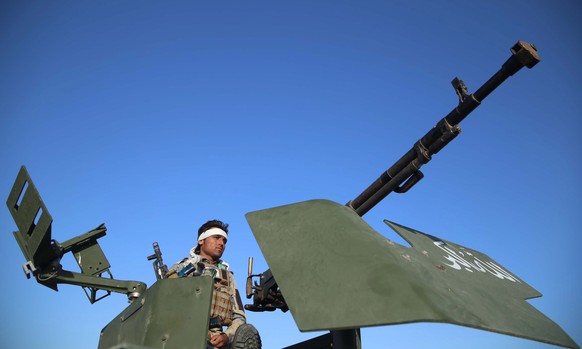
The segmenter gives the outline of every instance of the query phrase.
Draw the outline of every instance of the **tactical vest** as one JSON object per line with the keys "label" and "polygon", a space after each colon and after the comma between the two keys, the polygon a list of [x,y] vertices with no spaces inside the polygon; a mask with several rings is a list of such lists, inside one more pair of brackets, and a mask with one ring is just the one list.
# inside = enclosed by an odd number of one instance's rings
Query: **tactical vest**
{"label": "tactical vest", "polygon": [[221,326],[228,326],[232,323],[233,309],[236,290],[232,281],[232,275],[228,269],[228,264],[221,262],[216,265],[202,261],[199,256],[193,256],[190,258],[186,258],[175,264],[167,275],[168,278],[188,277],[192,277],[199,274],[193,272],[200,264],[204,264],[204,269],[202,269],[199,275],[204,276],[209,276],[213,277],[214,283],[214,288],[211,305],[210,318],[219,318]]}
{"label": "tactical vest", "polygon": [[214,277],[214,289],[211,306],[210,317],[219,317],[221,321],[221,326],[228,326],[232,323],[233,309],[233,300],[236,293],[231,281],[231,275],[226,266],[222,264],[218,264],[217,266],[205,263],[205,268],[202,272],[203,277],[206,275]]}

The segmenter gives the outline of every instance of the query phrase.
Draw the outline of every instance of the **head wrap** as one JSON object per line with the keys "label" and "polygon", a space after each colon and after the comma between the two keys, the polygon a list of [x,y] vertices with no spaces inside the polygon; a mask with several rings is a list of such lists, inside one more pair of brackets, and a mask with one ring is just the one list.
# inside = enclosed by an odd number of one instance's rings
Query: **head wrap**
{"label": "head wrap", "polygon": [[203,240],[211,236],[219,235],[227,239],[228,239],[228,237],[227,233],[223,230],[219,228],[215,227],[209,229],[204,232],[198,237],[198,241]]}

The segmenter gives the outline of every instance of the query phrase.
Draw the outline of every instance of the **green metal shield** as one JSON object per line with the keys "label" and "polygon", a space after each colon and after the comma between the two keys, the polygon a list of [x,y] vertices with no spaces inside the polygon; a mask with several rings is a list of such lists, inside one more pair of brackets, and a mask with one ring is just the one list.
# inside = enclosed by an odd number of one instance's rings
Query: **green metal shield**
{"label": "green metal shield", "polygon": [[126,348],[142,348],[182,348],[207,349],[207,334],[211,300],[213,289],[213,280],[209,277],[191,277],[193,278],[160,279],[153,285],[139,298],[135,300],[103,329],[101,333],[98,349]]}
{"label": "green metal shield", "polygon": [[32,264],[28,266],[31,270],[36,267],[43,266],[47,264],[56,257],[54,250],[51,246],[51,234],[52,218],[40,196],[25,167],[22,166],[17,177],[7,200],[7,206],[19,230],[14,235],[27,261]]}
{"label": "green metal shield", "polygon": [[512,335],[571,348],[578,348],[571,338],[556,324],[524,300],[541,296],[541,294],[484,254],[388,221],[384,221],[414,247],[409,248],[393,242],[378,233],[348,207],[326,200],[314,200],[248,213],[246,217],[289,307],[300,331],[333,330],[417,322],[444,322]]}

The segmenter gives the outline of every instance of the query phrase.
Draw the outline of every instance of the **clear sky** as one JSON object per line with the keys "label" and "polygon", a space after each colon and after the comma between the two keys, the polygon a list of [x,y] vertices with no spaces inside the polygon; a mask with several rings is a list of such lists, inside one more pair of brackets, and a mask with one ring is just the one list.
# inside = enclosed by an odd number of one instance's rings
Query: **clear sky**
{"label": "clear sky", "polygon": [[[5,201],[21,164],[26,165],[53,218],[53,238],[62,242],[106,222],[109,234],[100,240],[116,278],[139,280],[151,285],[156,280],[147,258],[157,240],[169,265],[184,257],[195,242],[195,229],[208,219],[219,218],[231,224],[231,234],[226,253],[240,286],[245,284],[247,257],[255,256],[255,272],[268,268],[243,214],[248,212],[321,197],[342,203],[352,200],[458,103],[450,82],[456,76],[463,79],[472,93],[510,57],[509,48],[519,39],[535,43],[543,60],[533,69],[520,71],[497,90],[462,124],[463,133],[424,167],[425,178],[407,194],[390,196],[364,217],[371,226],[392,239],[398,240],[382,222],[385,218],[486,253],[545,295],[530,302],[561,326],[580,345],[582,341],[581,263],[579,258],[582,197],[579,134],[582,127],[581,26],[582,4],[578,1],[144,1],[3,1],[0,5],[0,196]],[[25,261],[11,233],[17,229],[7,209],[0,209],[0,246],[2,264],[0,347],[13,349],[52,348],[66,349],[97,348],[100,330],[126,306],[126,296],[115,294],[91,306],[80,288],[63,285],[58,293],[25,278],[20,265]],[[363,348],[549,348],[553,346],[522,339],[445,324],[413,324],[363,329]],[[248,319],[260,330],[265,348],[281,348],[320,334],[299,332],[289,313],[248,313]],[[70,255],[62,262],[67,269],[77,268]]]}

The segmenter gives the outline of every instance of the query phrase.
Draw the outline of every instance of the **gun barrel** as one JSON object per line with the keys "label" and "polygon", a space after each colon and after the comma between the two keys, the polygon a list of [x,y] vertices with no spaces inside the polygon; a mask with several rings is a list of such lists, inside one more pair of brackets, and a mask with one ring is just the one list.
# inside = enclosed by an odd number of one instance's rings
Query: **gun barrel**
{"label": "gun barrel", "polygon": [[511,49],[512,55],[502,66],[500,70],[496,73],[473,94],[469,95],[464,92],[466,88],[462,82],[455,78],[453,82],[461,103],[442,119],[428,132],[403,156],[386,171],[381,174],[374,182],[357,197],[346,204],[357,213],[362,216],[392,192],[403,193],[407,191],[424,177],[419,168],[430,161],[432,156],[442,149],[460,133],[459,123],[463,120],[492,92],[508,78],[524,67],[532,68],[539,62],[540,58],[534,45],[519,40]]}

